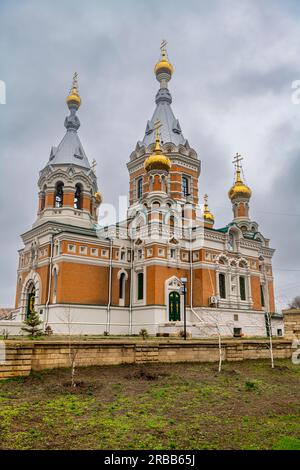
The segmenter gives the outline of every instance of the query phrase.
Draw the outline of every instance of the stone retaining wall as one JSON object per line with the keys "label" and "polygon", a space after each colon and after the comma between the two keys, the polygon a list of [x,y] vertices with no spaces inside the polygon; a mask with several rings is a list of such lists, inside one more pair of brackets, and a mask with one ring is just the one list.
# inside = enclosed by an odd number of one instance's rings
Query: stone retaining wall
{"label": "stone retaining wall", "polygon": [[[6,359],[0,363],[0,378],[4,378],[29,375],[32,370],[39,370],[63,367],[70,367],[70,347],[77,366],[108,365],[143,363],[200,362],[215,362],[219,360],[218,341],[186,341],[181,340],[167,341],[147,341],[143,342],[115,340],[102,340],[100,341],[90,341],[72,342],[70,346],[67,341],[51,341],[21,342],[5,341]],[[231,361],[241,361],[249,359],[268,359],[270,355],[269,344],[267,340],[223,340],[222,345],[222,355],[224,360]],[[282,339],[273,341],[273,351],[275,359],[291,358],[292,352],[292,341]]]}
{"label": "stone retaining wall", "polygon": [[289,339],[300,339],[300,309],[290,309],[286,310],[283,310],[284,315],[285,331],[285,337]]}

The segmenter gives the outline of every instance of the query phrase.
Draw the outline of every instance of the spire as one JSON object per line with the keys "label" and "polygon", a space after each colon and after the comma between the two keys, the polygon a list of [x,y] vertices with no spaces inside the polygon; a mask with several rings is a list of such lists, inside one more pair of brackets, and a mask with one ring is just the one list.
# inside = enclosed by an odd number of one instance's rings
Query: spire
{"label": "spire", "polygon": [[80,126],[80,122],[76,113],[81,104],[81,99],[78,92],[78,75],[75,71],[73,78],[73,81],[71,89],[66,99],[67,105],[71,113],[65,119],[64,125],[67,131],[64,137],[58,147],[52,147],[50,156],[49,163],[54,164],[73,164],[90,169],[90,165],[79,138],[77,132]]}
{"label": "spire", "polygon": [[162,126],[161,136],[163,143],[172,143],[176,145],[185,145],[186,140],[183,136],[179,122],[175,117],[171,107],[172,97],[167,85],[173,75],[173,67],[168,58],[166,47],[167,43],[164,39],[161,44],[161,52],[160,59],[155,66],[154,71],[156,77],[160,84],[160,88],[157,93],[155,98],[156,108],[152,117],[147,123],[145,134],[142,142],[146,147],[155,142],[155,123],[158,119],[161,122]]}

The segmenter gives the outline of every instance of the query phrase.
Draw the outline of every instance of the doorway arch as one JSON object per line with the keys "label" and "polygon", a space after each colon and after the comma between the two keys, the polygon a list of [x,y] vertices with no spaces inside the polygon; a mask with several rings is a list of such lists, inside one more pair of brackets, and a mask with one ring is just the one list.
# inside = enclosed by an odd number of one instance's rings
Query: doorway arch
{"label": "doorway arch", "polygon": [[173,322],[176,321],[180,321],[181,319],[181,302],[180,295],[177,291],[173,291],[169,293],[169,321]]}
{"label": "doorway arch", "polygon": [[26,312],[26,318],[28,318],[35,310],[35,301],[36,293],[35,286],[32,282],[29,287],[27,293]]}

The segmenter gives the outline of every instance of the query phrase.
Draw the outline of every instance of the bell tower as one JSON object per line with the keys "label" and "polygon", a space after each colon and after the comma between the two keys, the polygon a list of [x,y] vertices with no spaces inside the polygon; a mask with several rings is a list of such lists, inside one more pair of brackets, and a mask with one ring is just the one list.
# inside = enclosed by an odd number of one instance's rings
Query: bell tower
{"label": "bell tower", "polygon": [[81,104],[81,99],[78,92],[78,77],[75,72],[72,87],[66,101],[70,113],[65,119],[64,125],[66,129],[66,133],[59,145],[51,148],[49,160],[40,173],[38,182],[39,192],[39,202],[37,218],[34,224],[34,227],[51,220],[88,228],[97,221],[97,209],[101,201],[101,194],[98,192],[97,181],[94,169],[95,166],[91,167],[78,135],[78,131],[80,124],[77,112]]}
{"label": "bell tower", "polygon": [[174,69],[168,57],[166,46],[167,42],[162,40],[160,57],[154,68],[154,73],[159,84],[159,88],[156,94],[155,101],[156,106],[151,119],[147,121],[145,132],[143,139],[138,141],[127,165],[130,179],[129,198],[130,209],[134,210],[140,204],[145,204],[150,194],[161,204],[177,205],[179,207],[189,207],[189,214],[196,218],[196,207],[198,203],[198,181],[201,165],[196,152],[190,146],[182,131],[179,121],[175,116],[172,109],[172,96],[168,87],[173,75]]}

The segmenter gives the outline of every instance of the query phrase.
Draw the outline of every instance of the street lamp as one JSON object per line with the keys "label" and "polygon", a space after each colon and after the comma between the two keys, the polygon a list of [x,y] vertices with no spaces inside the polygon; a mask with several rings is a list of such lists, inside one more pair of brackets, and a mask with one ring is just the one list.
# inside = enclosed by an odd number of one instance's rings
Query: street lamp
{"label": "street lamp", "polygon": [[181,277],[180,280],[182,284],[180,291],[183,294],[184,298],[184,337],[185,341],[187,339],[186,324],[186,285],[188,281],[189,280],[185,277]]}

